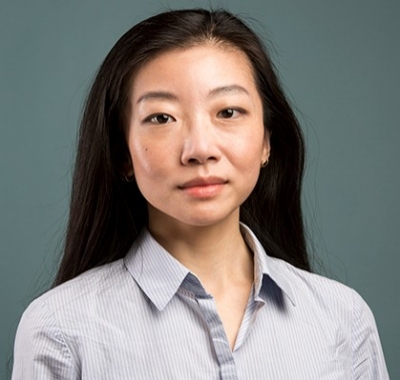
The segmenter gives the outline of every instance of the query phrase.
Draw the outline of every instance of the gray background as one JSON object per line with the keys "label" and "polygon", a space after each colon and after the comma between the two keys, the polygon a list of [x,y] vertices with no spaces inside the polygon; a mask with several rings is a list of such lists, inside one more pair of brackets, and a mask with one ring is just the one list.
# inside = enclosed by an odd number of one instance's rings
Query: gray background
{"label": "gray background", "polygon": [[400,78],[400,6],[398,1],[312,0],[181,1],[41,0],[0,0],[0,216],[0,361],[0,377],[6,378],[7,359],[11,356],[15,330],[22,311],[32,299],[49,286],[59,257],[66,220],[77,125],[84,96],[95,71],[116,40],[133,24],[167,7],[222,6],[245,17],[258,19],[255,29],[274,43],[273,58],[303,127],[308,143],[308,157],[305,192],[306,217],[313,250],[321,263],[317,270],[353,287],[366,299],[374,313],[379,328],[389,370],[393,379],[400,379],[400,309],[399,300],[400,192],[399,159],[400,133],[399,100]]}

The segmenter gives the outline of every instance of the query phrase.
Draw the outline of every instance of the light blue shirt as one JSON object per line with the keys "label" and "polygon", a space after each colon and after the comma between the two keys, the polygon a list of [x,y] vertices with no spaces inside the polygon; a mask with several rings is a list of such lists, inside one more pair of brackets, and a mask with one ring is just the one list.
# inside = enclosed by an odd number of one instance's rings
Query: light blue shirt
{"label": "light blue shirt", "polygon": [[389,379],[374,318],[368,306],[354,290],[332,280],[300,270],[281,260],[269,257],[250,230],[242,225],[242,233],[254,254],[255,281],[233,350],[231,350],[212,295],[208,294],[197,277],[175,259],[156,242],[146,229],[136,241],[125,258],[89,271],[49,291],[34,301],[24,313],[17,332],[14,357],[13,380],[82,379],[98,380],[141,379],[199,379],[203,380],[224,379],[294,379],[298,380],[327,379]]}

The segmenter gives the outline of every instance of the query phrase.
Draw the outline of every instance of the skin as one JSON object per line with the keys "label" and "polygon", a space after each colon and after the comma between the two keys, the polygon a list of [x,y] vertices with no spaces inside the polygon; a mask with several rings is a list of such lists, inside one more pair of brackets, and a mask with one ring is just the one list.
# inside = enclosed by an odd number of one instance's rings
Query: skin
{"label": "skin", "polygon": [[209,43],[163,53],[142,67],[134,78],[131,93],[131,109],[127,139],[132,165],[128,174],[134,175],[140,190],[148,202],[149,216],[149,230],[159,243],[171,254],[197,275],[208,292],[214,296],[219,314],[232,349],[238,332],[254,278],[252,255],[245,243],[239,229],[239,208],[252,191],[258,179],[261,163],[268,159],[270,147],[268,134],[264,130],[262,104],[247,56],[236,48]]}

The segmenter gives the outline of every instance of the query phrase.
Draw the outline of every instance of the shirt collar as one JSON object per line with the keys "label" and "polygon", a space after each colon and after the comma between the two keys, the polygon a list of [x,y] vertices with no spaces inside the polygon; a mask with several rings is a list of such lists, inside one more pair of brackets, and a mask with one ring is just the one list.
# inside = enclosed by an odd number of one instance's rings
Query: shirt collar
{"label": "shirt collar", "polygon": [[[164,249],[152,236],[148,230],[144,229],[140,235],[135,241],[125,258],[125,264],[128,270],[143,291],[159,310],[163,310],[176,293],[181,286],[186,277],[192,273],[189,270]],[[295,299],[291,285],[281,273],[281,269],[279,263],[276,259],[270,257],[266,254],[264,249],[252,231],[245,225],[241,223],[241,231],[246,242],[254,255],[255,279],[255,297],[259,296],[263,283],[264,276],[270,277],[275,283],[287,296],[294,305]]]}
{"label": "shirt collar", "polygon": [[266,283],[262,281],[266,275],[284,292],[294,306],[296,303],[293,288],[282,273],[282,269],[281,260],[268,256],[260,242],[251,230],[245,224],[241,223],[240,225],[242,234],[247,244],[252,251],[254,255],[255,281],[255,297],[259,296],[262,286]]}
{"label": "shirt collar", "polygon": [[184,280],[190,271],[171,255],[155,240],[147,229],[144,229],[141,234],[134,242],[125,259],[125,264],[128,270],[140,287],[159,310],[163,310],[178,290]]}

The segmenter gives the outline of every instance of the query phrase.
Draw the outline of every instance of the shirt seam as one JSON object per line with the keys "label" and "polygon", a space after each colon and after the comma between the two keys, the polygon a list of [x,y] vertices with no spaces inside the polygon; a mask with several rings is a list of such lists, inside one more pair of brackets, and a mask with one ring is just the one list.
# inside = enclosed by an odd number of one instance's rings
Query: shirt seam
{"label": "shirt seam", "polygon": [[77,368],[79,367],[78,366],[72,354],[72,352],[69,346],[61,328],[59,320],[57,318],[55,313],[50,306],[46,301],[43,301],[44,305],[47,309],[49,315],[53,320],[54,325],[57,330],[58,334],[61,338],[60,341],[62,345],[62,354]]}

